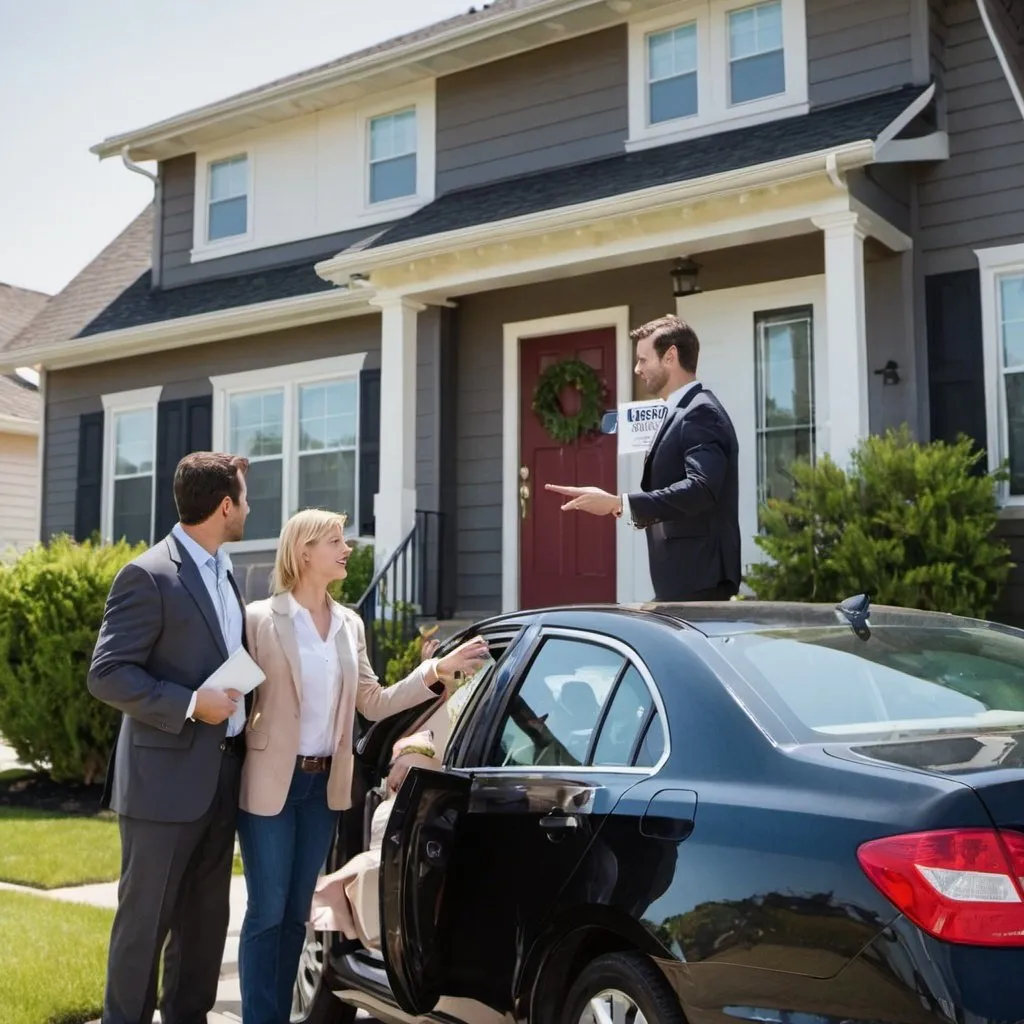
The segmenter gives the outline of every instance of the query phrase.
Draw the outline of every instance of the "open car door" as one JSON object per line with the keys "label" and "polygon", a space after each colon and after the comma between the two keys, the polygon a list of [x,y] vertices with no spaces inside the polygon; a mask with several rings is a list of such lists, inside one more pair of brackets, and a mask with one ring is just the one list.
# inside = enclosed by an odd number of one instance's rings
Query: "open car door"
{"label": "open car door", "polygon": [[404,781],[391,811],[381,851],[380,886],[380,911],[382,944],[387,974],[394,997],[401,1010],[418,1017],[433,1010],[442,994],[445,975],[444,901],[446,872],[468,804],[471,781],[469,776],[412,768]]}

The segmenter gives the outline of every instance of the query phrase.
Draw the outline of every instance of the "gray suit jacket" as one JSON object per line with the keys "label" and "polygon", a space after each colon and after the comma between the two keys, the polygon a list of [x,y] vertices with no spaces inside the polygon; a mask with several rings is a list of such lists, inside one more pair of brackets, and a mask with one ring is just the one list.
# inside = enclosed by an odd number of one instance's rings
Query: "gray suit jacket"
{"label": "gray suit jacket", "polygon": [[113,810],[128,817],[161,822],[188,822],[198,820],[211,805],[217,784],[227,723],[214,726],[187,720],[186,715],[193,691],[226,660],[227,653],[216,612],[196,565],[171,534],[127,565],[116,576],[109,595],[88,679],[90,693],[124,714],[107,775],[107,801]]}

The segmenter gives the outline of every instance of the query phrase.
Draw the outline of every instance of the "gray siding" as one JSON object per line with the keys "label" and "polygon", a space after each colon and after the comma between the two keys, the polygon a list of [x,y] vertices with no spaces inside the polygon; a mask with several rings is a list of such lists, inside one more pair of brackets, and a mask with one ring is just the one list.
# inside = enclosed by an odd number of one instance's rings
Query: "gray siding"
{"label": "gray siding", "polygon": [[628,129],[627,98],[627,33],[624,25],[534,50],[437,80],[437,193],[621,153]]}
{"label": "gray siding", "polygon": [[[669,272],[671,263],[665,262],[463,297],[457,310],[458,336],[455,401],[456,405],[456,615],[472,617],[501,609],[502,351],[503,323],[577,312],[600,307],[629,305],[632,327],[674,310]],[[701,287],[708,290],[823,273],[822,236],[818,233],[777,242],[694,255],[701,264]]]}
{"label": "gray siding", "polygon": [[193,241],[196,160],[194,153],[162,162],[159,168],[162,196],[162,209],[158,212],[160,220],[161,258],[161,284],[182,283],[186,280],[190,266],[190,257]]}
{"label": "gray siding", "polygon": [[911,0],[807,0],[807,17],[810,102],[812,106],[826,105],[876,93],[913,82],[913,65]]}
{"label": "gray siding", "polygon": [[919,189],[920,219],[919,247],[925,275],[968,269],[978,266],[973,249],[1024,242],[1024,123],[973,0],[951,0],[945,7],[939,28],[944,32],[946,45],[940,59],[944,65],[950,141],[950,160],[922,170]]}
{"label": "gray siding", "polygon": [[[354,352],[368,352],[367,369],[380,365],[380,317],[372,315],[92,365],[68,370],[50,371],[47,376],[46,409],[47,442],[45,451],[43,537],[74,531],[79,416],[103,409],[100,395],[163,384],[162,399],[178,399],[211,393],[210,376],[323,358]],[[418,499],[420,508],[437,509],[439,447],[436,390],[439,329],[438,310],[422,313],[417,374],[417,482],[422,485]]]}

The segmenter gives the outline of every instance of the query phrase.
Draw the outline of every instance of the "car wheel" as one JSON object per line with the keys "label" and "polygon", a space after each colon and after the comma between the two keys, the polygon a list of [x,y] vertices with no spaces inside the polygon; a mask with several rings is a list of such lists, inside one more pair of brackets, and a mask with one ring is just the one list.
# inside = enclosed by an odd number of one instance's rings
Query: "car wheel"
{"label": "car wheel", "polygon": [[659,969],[646,957],[632,953],[616,953],[600,957],[587,966],[571,989],[563,1011],[562,1024],[599,1024],[610,1021],[620,1024],[686,1024],[677,998]]}
{"label": "car wheel", "polygon": [[293,996],[290,1024],[353,1024],[356,1017],[356,1008],[341,1002],[323,982],[324,945],[325,937],[323,933],[314,932],[310,930],[300,959]]}

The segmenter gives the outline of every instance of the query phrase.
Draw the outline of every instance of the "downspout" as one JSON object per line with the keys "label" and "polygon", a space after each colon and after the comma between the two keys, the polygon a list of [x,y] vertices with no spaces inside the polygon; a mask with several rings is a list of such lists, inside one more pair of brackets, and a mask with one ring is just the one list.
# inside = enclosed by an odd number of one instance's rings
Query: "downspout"
{"label": "downspout", "polygon": [[994,49],[1001,67],[1022,117],[1024,119],[1024,97],[1019,84],[1010,65],[1003,47],[1000,42],[988,11],[986,0],[976,0],[979,13],[989,39]]}
{"label": "downspout", "polygon": [[163,225],[162,206],[162,183],[160,174],[154,174],[132,161],[129,155],[129,146],[126,144],[121,151],[122,160],[126,168],[149,179],[154,184],[153,215],[153,234],[151,264],[151,289],[156,289],[160,286],[162,275],[162,229]]}

